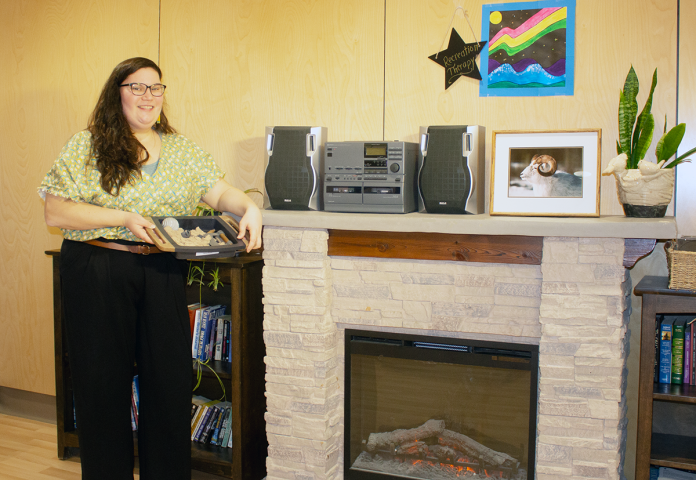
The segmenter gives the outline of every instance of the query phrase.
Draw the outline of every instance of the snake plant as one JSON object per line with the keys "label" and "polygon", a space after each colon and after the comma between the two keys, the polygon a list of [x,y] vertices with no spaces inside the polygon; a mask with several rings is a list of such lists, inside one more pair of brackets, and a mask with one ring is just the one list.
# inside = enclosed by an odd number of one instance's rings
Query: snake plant
{"label": "snake plant", "polygon": [[[639,116],[637,98],[639,87],[639,80],[632,65],[625,80],[623,89],[620,93],[620,98],[618,114],[619,136],[617,143],[617,154],[625,153],[627,157],[627,163],[626,168],[631,169],[638,168],[638,162],[644,158],[652,141],[655,127],[655,122],[651,110],[654,91],[657,84],[657,69],[654,70],[650,91],[647,100]],[[686,125],[682,123],[667,131],[667,121],[666,116],[663,134],[657,144],[655,152],[657,162],[665,168],[671,168],[688,160],[688,156],[696,152],[696,147],[668,162],[670,158],[674,156],[684,136]]]}

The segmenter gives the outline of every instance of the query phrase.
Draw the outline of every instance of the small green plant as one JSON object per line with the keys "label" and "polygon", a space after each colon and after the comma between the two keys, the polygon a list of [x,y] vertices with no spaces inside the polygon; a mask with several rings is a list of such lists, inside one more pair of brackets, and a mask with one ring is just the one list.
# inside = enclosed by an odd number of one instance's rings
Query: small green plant
{"label": "small green plant", "polygon": [[[187,286],[191,286],[194,284],[198,284],[199,294],[199,303],[202,303],[202,287],[206,285],[215,291],[224,286],[220,276],[219,266],[215,265],[215,267],[210,270],[206,271],[205,266],[205,261],[203,261],[200,266],[194,264],[193,262],[189,262],[189,268],[187,278]],[[205,282],[206,274],[210,275],[211,279],[207,284]]]}
{"label": "small green plant", "polygon": [[195,266],[193,262],[189,262],[189,269],[187,277],[187,285],[190,286],[197,282],[199,290],[199,303],[203,304],[202,303],[202,287],[204,283],[204,278],[205,274],[204,272],[205,264],[203,261],[201,266],[196,265]]}
{"label": "small green plant", "polygon": [[[618,114],[619,138],[617,142],[617,155],[627,154],[626,169],[638,169],[638,162],[644,159],[653,138],[655,123],[651,110],[654,91],[657,84],[657,69],[655,69],[648,98],[639,116],[637,98],[639,87],[639,80],[632,65],[625,80],[623,89],[620,93],[620,98]],[[666,161],[675,155],[685,133],[685,123],[680,124],[667,131],[667,121],[666,116],[663,134],[657,144],[655,153],[658,164],[665,168],[671,168],[686,161],[688,156],[696,152],[696,147],[668,162]]]}
{"label": "small green plant", "polygon": [[212,278],[212,279],[208,284],[207,286],[211,288],[215,291],[217,291],[219,287],[224,287],[224,285],[221,280],[220,277],[219,267],[216,266],[213,270],[209,272],[209,273]]}

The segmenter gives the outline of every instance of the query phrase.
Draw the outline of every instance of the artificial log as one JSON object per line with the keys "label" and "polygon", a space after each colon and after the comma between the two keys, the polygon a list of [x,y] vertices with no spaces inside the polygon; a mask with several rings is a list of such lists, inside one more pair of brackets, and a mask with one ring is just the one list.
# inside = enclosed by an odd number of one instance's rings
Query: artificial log
{"label": "artificial log", "polygon": [[436,420],[430,419],[420,426],[412,429],[400,429],[389,432],[375,433],[370,434],[368,440],[366,447],[368,452],[373,452],[381,448],[388,447],[391,445],[398,445],[417,442],[418,440],[438,435],[445,430],[445,420]]}
{"label": "artificial log", "polygon": [[442,445],[450,447],[463,452],[472,457],[478,457],[486,463],[498,467],[502,467],[516,469],[519,463],[516,459],[504,453],[493,450],[475,441],[469,437],[449,430],[443,430],[438,437],[438,442]]}
{"label": "artificial log", "polygon": [[464,454],[458,451],[446,446],[440,445],[430,445],[428,447],[431,454],[435,456],[441,461],[450,460],[452,464],[460,457],[464,456]]}
{"label": "artificial log", "polygon": [[423,441],[417,441],[398,445],[394,448],[394,454],[399,455],[411,455],[415,456],[428,454],[429,452],[428,446]]}

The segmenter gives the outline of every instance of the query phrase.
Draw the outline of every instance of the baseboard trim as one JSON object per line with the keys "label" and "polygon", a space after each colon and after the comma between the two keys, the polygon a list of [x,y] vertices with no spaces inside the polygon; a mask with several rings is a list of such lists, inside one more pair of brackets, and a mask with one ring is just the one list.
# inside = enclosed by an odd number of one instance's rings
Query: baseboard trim
{"label": "baseboard trim", "polygon": [[56,401],[55,396],[43,394],[5,387],[0,386],[0,414],[15,416],[39,421],[47,423],[56,424]]}

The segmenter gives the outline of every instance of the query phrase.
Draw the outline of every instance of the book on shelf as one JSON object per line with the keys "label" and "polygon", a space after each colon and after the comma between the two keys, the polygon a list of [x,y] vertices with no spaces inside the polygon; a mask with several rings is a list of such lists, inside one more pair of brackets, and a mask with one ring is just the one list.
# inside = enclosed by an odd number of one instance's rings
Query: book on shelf
{"label": "book on shelf", "polygon": [[201,303],[194,303],[187,306],[189,316],[191,332],[192,337],[193,337],[195,321],[195,313],[200,307],[201,309]]}
{"label": "book on shelf", "polygon": [[230,417],[230,423],[229,428],[230,432],[226,448],[232,448],[233,442],[233,436],[231,433],[233,429],[232,421]]}
{"label": "book on shelf", "polygon": [[192,399],[192,403],[197,403],[200,407],[192,423],[191,430],[192,428],[191,439],[193,441],[200,437],[202,430],[202,426],[204,427],[210,415],[212,407],[220,401],[216,400],[211,400],[201,396],[194,396]]}
{"label": "book on shelf", "polygon": [[657,480],[659,476],[659,468],[651,465],[650,468],[650,480]]}
{"label": "book on shelf", "polygon": [[200,333],[201,328],[202,310],[207,307],[199,304],[199,305],[199,307],[195,309],[194,314],[194,326],[192,330],[192,358],[197,358],[198,352],[198,340]]}
{"label": "book on shelf", "polygon": [[683,372],[683,384],[691,385],[691,369],[692,347],[692,338],[690,330],[690,325],[688,320],[685,325],[684,338],[684,349]]}
{"label": "book on shelf", "polygon": [[214,360],[222,361],[222,349],[224,330],[224,321],[221,315],[215,320],[217,321],[216,330],[215,344],[214,353]]}
{"label": "book on shelf", "polygon": [[689,338],[689,349],[688,354],[689,364],[687,369],[685,358],[685,378],[688,378],[688,382],[684,382],[692,385],[696,385],[696,317],[686,322],[685,338]]}
{"label": "book on shelf", "polygon": [[227,430],[231,425],[230,419],[231,415],[231,402],[225,402],[225,409],[224,413],[216,439],[216,445],[224,447],[223,440],[225,436]]}
{"label": "book on shelf", "polygon": [[696,480],[696,473],[689,472],[681,470],[665,467],[659,467],[658,480]]}
{"label": "book on shelf", "polygon": [[220,445],[227,448],[231,448],[232,435],[232,413],[231,406],[228,410],[228,414],[226,420],[227,424],[223,424],[223,429],[224,431],[222,441]]}
{"label": "book on shelf", "polygon": [[229,354],[231,323],[231,315],[219,315],[216,333],[215,354],[215,360],[219,360],[228,362],[230,361]]}
{"label": "book on shelf", "polygon": [[211,400],[201,396],[192,396],[192,412],[193,410],[191,421],[191,435],[193,439],[195,430],[197,426],[204,408],[203,408],[205,403]]}
{"label": "book on shelf", "polygon": [[198,335],[198,345],[197,358],[203,362],[213,358],[215,338],[216,333],[217,319],[219,316],[223,315],[226,307],[223,304],[210,307],[206,307],[202,312],[201,325],[201,329]]}
{"label": "book on shelf", "polygon": [[676,318],[673,324],[672,331],[672,357],[671,380],[671,384],[683,384],[684,364],[684,343],[685,337],[684,333],[686,320],[683,318]]}
{"label": "book on shelf", "polygon": [[230,343],[231,321],[231,315],[224,315],[221,317],[224,321],[223,326],[224,326],[223,339],[223,360],[227,362],[231,362],[230,348],[231,342]]}
{"label": "book on shelf", "polygon": [[691,322],[692,338],[692,351],[693,349],[692,356],[692,385],[696,385],[696,319]]}
{"label": "book on shelf", "polygon": [[201,438],[209,421],[210,421],[211,417],[215,411],[215,404],[219,403],[218,399],[213,401],[207,403],[210,403],[204,406],[204,411],[201,416],[201,418],[194,433],[194,440],[198,442]]}
{"label": "book on shelf", "polygon": [[671,383],[672,357],[672,327],[674,319],[666,316],[661,322],[660,337],[659,377],[658,378],[659,383],[666,384]]}
{"label": "book on shelf", "polygon": [[133,431],[137,431],[138,427],[139,419],[139,384],[138,375],[135,375],[132,381],[131,388],[131,426]]}
{"label": "book on shelf", "polygon": [[208,332],[208,324],[210,317],[210,310],[217,307],[206,307],[201,310],[200,330],[199,330],[196,338],[195,343],[197,343],[197,348],[196,353],[194,358],[204,361],[203,359],[205,348],[205,344],[206,336]]}
{"label": "book on shelf", "polygon": [[664,315],[657,315],[655,325],[655,342],[654,349],[655,347],[654,370],[654,383],[659,383],[659,371],[660,349],[660,342],[661,324],[664,319]]}
{"label": "book on shelf", "polygon": [[206,444],[210,439],[211,434],[218,419],[221,413],[220,405],[214,405],[211,410],[210,415],[202,429],[201,435],[196,439],[200,443]]}
{"label": "book on shelf", "polygon": [[212,445],[217,445],[217,441],[219,434],[220,427],[226,413],[226,409],[219,406],[219,414],[216,419],[210,433],[209,442]]}
{"label": "book on shelf", "polygon": [[136,415],[134,410],[134,406],[135,405],[131,404],[130,412],[131,422],[131,430],[133,431],[137,431]]}
{"label": "book on shelf", "polygon": [[215,416],[210,418],[205,431],[200,441],[202,443],[210,443],[216,445],[212,441],[217,429],[217,435],[219,435],[219,429],[221,424],[222,418],[226,414],[226,409],[231,405],[230,402],[219,402],[215,407],[216,409]]}
{"label": "book on shelf", "polygon": [[211,438],[211,444],[216,445],[222,445],[222,440],[225,434],[225,430],[227,427],[229,422],[228,421],[231,408],[230,406],[225,406],[221,415]]}

